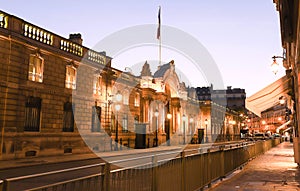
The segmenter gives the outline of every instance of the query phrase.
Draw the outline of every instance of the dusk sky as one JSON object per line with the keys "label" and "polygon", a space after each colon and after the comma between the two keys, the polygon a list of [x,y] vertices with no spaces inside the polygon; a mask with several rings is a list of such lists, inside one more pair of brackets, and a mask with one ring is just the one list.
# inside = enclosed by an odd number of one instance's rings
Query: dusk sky
{"label": "dusk sky", "polygon": [[[254,0],[250,1],[242,0],[192,0],[188,1],[170,0],[155,0],[151,1],[129,0],[93,1],[89,0],[81,1],[61,0],[41,1],[20,1],[13,0],[1,2],[1,10],[16,16],[59,35],[68,38],[70,33],[81,33],[83,38],[83,45],[92,49],[100,41],[111,34],[128,27],[149,24],[157,24],[158,7],[161,6],[161,17],[162,25],[174,27],[197,39],[203,45],[213,58],[221,73],[225,87],[229,86],[246,89],[247,96],[250,96],[284,75],[284,69],[279,58],[280,70],[275,76],[271,71],[272,55],[282,56],[282,50],[280,38],[279,15],[272,0]],[[171,50],[163,49],[162,54],[162,61],[167,62],[174,58],[176,66],[185,68],[184,75],[189,76],[192,86],[207,86],[202,78],[183,58],[177,57]],[[119,62],[125,63],[130,67],[130,62],[135,63],[153,59],[157,53],[157,48],[146,48],[143,55],[139,55],[129,50],[127,54],[123,53],[113,60],[113,66],[122,70],[125,68],[117,63]],[[162,30],[162,42],[169,35]],[[154,29],[153,38],[157,35]],[[145,52],[149,53],[148,58]],[[107,52],[108,55],[114,57]]]}

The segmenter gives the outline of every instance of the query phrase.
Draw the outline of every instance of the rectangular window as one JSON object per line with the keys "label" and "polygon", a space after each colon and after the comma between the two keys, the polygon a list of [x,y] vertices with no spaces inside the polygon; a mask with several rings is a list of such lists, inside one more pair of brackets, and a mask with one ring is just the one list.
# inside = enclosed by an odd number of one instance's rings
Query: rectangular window
{"label": "rectangular window", "polygon": [[28,75],[28,79],[32,81],[39,82],[43,82],[43,77],[44,59],[38,54],[34,54],[36,55],[30,55],[29,66]]}
{"label": "rectangular window", "polygon": [[101,95],[102,77],[98,75],[93,77],[95,78],[94,79],[93,92],[95,95]]}
{"label": "rectangular window", "polygon": [[123,104],[125,105],[129,105],[129,91],[128,90],[124,90],[123,95]]}
{"label": "rectangular window", "polygon": [[24,131],[27,131],[38,132],[40,128],[40,122],[41,104],[41,98],[31,96],[31,97],[28,98],[25,105],[25,120]]}
{"label": "rectangular window", "polygon": [[74,105],[70,102],[66,102],[64,105],[63,123],[63,132],[73,132],[74,130],[74,116],[73,111]]}
{"label": "rectangular window", "polygon": [[124,115],[122,122],[122,127],[123,125],[122,131],[124,132],[128,132],[128,115]]}
{"label": "rectangular window", "polygon": [[97,106],[93,106],[92,109],[92,127],[91,131],[94,132],[100,132],[101,124],[101,107]]}
{"label": "rectangular window", "polygon": [[67,65],[66,68],[66,74],[65,87],[71,89],[76,89],[76,69],[75,67],[71,65]]}

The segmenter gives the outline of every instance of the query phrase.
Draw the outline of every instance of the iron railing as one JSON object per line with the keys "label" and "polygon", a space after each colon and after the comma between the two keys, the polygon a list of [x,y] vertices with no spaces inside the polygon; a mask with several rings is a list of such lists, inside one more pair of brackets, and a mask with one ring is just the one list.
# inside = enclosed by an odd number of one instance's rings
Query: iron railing
{"label": "iron railing", "polygon": [[[143,158],[139,157],[135,159],[126,159],[104,164],[93,165],[77,168],[70,169],[21,177],[7,179],[3,181],[3,185],[0,181],[0,188],[5,191],[10,191],[27,189],[33,191],[42,190],[40,191],[65,190],[80,191],[84,190],[115,191],[123,190],[121,191],[155,191],[159,190],[168,191],[189,191],[198,190],[210,185],[214,181],[225,177],[236,169],[247,163],[247,161],[267,151],[281,142],[281,139],[269,139],[271,140],[217,146],[209,149],[205,148],[200,148],[176,152],[179,154],[172,158],[162,158],[162,156],[170,153],[162,153],[157,155],[147,156]],[[52,176],[60,176],[65,173],[82,169],[100,168],[100,173],[79,178],[51,184],[44,186],[36,186],[35,188],[21,187],[24,181],[30,181],[37,180],[41,181]],[[111,165],[115,165],[127,161],[141,160],[145,160],[144,164],[115,170],[111,170]]]}

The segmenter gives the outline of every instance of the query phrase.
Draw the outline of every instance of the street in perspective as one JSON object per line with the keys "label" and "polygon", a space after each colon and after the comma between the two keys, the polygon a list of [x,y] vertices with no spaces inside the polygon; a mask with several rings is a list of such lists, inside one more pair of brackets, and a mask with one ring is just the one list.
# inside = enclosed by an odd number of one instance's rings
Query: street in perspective
{"label": "street in perspective", "polygon": [[155,0],[150,2],[130,1],[97,1],[75,2],[54,0],[41,3],[26,2],[5,2],[0,7],[0,191],[179,191],[300,191],[300,87],[298,65],[300,58],[300,0],[255,0],[251,2],[232,0],[222,2],[214,0],[209,1],[193,0],[188,2]]}

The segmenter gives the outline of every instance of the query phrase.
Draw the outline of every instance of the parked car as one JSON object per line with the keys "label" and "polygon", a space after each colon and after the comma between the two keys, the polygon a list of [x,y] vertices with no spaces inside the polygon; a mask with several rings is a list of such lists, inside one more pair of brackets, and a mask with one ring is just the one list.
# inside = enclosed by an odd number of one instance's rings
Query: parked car
{"label": "parked car", "polygon": [[253,136],[254,140],[263,140],[268,139],[268,136],[264,133],[255,133]]}

